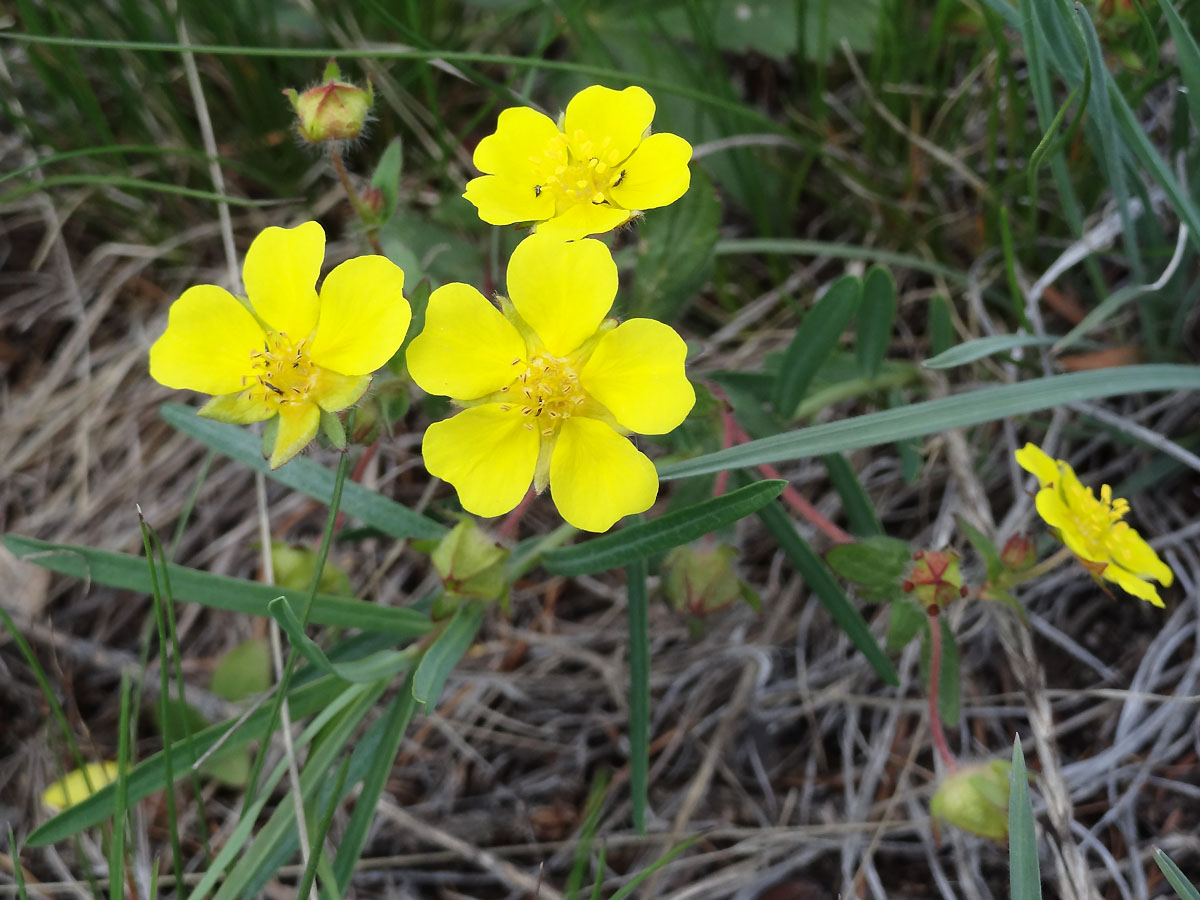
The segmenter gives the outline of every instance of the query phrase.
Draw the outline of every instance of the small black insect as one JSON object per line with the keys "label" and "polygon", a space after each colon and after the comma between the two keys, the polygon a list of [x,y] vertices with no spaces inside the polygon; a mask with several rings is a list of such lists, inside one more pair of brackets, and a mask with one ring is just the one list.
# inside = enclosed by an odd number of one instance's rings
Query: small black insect
{"label": "small black insect", "polygon": [[612,187],[616,187],[620,185],[624,179],[627,171],[623,169],[617,179],[612,183]]}
{"label": "small black insect", "polygon": [[540,197],[542,190],[541,185],[535,185],[534,187],[535,197]]}

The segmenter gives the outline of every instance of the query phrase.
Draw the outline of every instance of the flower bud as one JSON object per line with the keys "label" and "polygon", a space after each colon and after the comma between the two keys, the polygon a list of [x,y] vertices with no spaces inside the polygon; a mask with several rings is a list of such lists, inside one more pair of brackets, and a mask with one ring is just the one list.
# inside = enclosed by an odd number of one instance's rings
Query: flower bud
{"label": "flower bud", "polygon": [[369,185],[362,190],[360,197],[361,210],[365,218],[376,223],[382,223],[385,206],[385,198],[382,190],[375,186]]}
{"label": "flower bud", "polygon": [[1012,764],[1003,760],[993,760],[988,762],[962,767],[947,775],[930,802],[930,811],[933,816],[974,834],[1002,843],[1008,839],[1008,822],[1009,782]]}
{"label": "flower bud", "polygon": [[322,83],[299,94],[292,88],[284,90],[292,104],[298,119],[297,128],[304,140],[315,143],[356,138],[361,132],[373,101],[373,88],[368,77],[365,90],[352,83],[341,80],[339,67],[331,59],[325,69]]}
{"label": "flower bud", "polygon": [[911,593],[930,615],[936,615],[954,600],[967,594],[967,588],[963,586],[958,556],[955,552],[919,551],[914,554],[914,564],[902,586],[905,591]]}
{"label": "flower bud", "polygon": [[1009,538],[1000,553],[1001,562],[1006,569],[1015,572],[1021,572],[1029,568],[1036,562],[1037,556],[1035,543],[1028,533],[1014,535]]}
{"label": "flower bud", "polygon": [[708,548],[698,548],[684,545],[666,555],[663,564],[664,588],[671,605],[678,610],[699,617],[727,608],[740,599],[749,599],[746,595],[748,588],[736,574],[732,561],[738,555],[732,547],[724,546]]}
{"label": "flower bud", "polygon": [[441,540],[431,554],[431,560],[444,581],[447,595],[493,600],[507,601],[508,589],[505,566],[509,552],[481,531],[471,519],[463,519]]}

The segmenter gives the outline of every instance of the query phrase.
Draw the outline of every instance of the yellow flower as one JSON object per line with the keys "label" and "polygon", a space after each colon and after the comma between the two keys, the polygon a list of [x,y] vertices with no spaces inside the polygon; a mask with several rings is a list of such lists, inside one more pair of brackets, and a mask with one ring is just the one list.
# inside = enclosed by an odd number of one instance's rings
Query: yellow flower
{"label": "yellow flower", "polygon": [[517,507],[532,480],[540,493],[547,485],[564,520],[583,530],[604,531],[623,516],[647,510],[657,498],[658,479],[654,464],[623,435],[668,433],[683,421],[696,399],[683,369],[687,346],[673,329],[655,320],[635,318],[621,324],[605,319],[617,291],[617,268],[606,246],[594,239],[567,243],[539,233],[526,239],[515,249],[506,272],[509,295],[500,312],[471,286],[454,283],[439,288],[430,297],[423,330],[406,352],[413,381],[430,393],[448,396],[466,410],[427,429],[422,448],[427,471],[455,485],[464,508],[480,516],[497,516]]}
{"label": "yellow flower", "polygon": [[1100,499],[1096,498],[1091,488],[1083,487],[1069,463],[1053,459],[1037,446],[1028,443],[1014,455],[1020,465],[1038,478],[1040,489],[1036,496],[1036,506],[1040,515],[1089,571],[1117,584],[1127,592],[1160,607],[1163,603],[1152,580],[1169,587],[1173,582],[1173,572],[1135,530],[1122,520],[1130,508],[1125,499],[1113,499],[1110,486],[1102,485]]}
{"label": "yellow flower", "polygon": [[42,803],[56,813],[82,801],[117,779],[118,773],[117,762],[105,761],[86,764],[85,769],[77,769],[70,772],[63,778],[51,784],[42,794]]}
{"label": "yellow flower", "polygon": [[656,108],[653,99],[640,86],[618,91],[593,85],[578,93],[568,104],[560,127],[552,119],[528,107],[509,108],[500,113],[496,131],[479,142],[473,156],[474,165],[486,174],[470,181],[463,196],[477,207],[482,220],[494,225],[533,222],[538,232],[569,241],[612,230],[630,220],[642,210],[664,206],[680,198],[689,189],[692,146],[682,138],[665,132],[646,136]]}
{"label": "yellow flower", "polygon": [[290,229],[269,226],[256,237],[245,256],[243,278],[248,301],[240,300],[217,285],[191,287],[171,305],[166,331],[150,349],[150,376],[165,386],[217,395],[200,409],[199,414],[224,421],[243,424],[280,417],[270,463],[274,469],[292,458],[310,442],[318,430],[321,410],[333,413],[353,405],[369,387],[371,375],[399,350],[410,320],[410,307],[402,295],[404,272],[384,257],[366,256],[347,260],[327,274],[319,295],[315,287],[324,257],[325,232],[315,221]]}

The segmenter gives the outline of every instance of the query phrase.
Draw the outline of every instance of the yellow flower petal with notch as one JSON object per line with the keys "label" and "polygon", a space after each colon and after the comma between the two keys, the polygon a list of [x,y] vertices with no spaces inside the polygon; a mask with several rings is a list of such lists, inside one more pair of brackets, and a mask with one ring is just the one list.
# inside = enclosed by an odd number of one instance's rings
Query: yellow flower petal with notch
{"label": "yellow flower petal with notch", "polygon": [[302,450],[317,433],[321,410],[334,413],[357,403],[369,386],[372,374],[396,353],[407,332],[411,313],[402,293],[404,272],[382,256],[352,258],[332,270],[317,293],[325,243],[324,231],[315,221],[289,229],[271,226],[254,238],[242,269],[247,296],[244,303],[218,286],[202,285],[188,289],[171,307],[166,330],[150,349],[150,376],[166,386],[216,395],[199,410],[199,414],[238,425],[279,417],[276,441],[269,455],[272,468],[282,465]]}
{"label": "yellow flower petal with notch", "polygon": [[571,98],[562,119],[562,129],[546,116],[523,106],[501,111],[495,132],[480,140],[472,159],[483,175],[470,181],[463,196],[476,207],[482,221],[498,225],[529,223],[539,232],[561,240],[575,240],[616,229],[647,209],[668,205],[683,196],[690,183],[691,145],[672,133],[648,134],[655,112],[655,102],[645,90],[635,86],[619,91],[592,85]]}
{"label": "yellow flower petal with notch", "polygon": [[1164,604],[1153,581],[1168,587],[1174,582],[1173,573],[1138,533],[1123,519],[1130,509],[1127,500],[1112,497],[1111,487],[1103,485],[1098,499],[1091,488],[1084,486],[1068,463],[1051,457],[1035,445],[1029,443],[1015,453],[1016,462],[1038,479],[1040,488],[1034,500],[1039,514],[1069,550],[1093,573],[1116,584],[1129,593],[1160,607]]}
{"label": "yellow flower petal with notch", "polygon": [[564,520],[583,530],[605,531],[623,516],[648,510],[657,496],[658,479],[653,464],[625,435],[625,430],[664,434],[682,422],[696,401],[684,370],[686,345],[670,327],[644,318],[619,325],[605,319],[617,292],[617,272],[609,250],[596,240],[561,242],[538,232],[521,243],[510,258],[506,277],[511,300],[499,311],[470,286],[450,284],[431,294],[424,329],[407,350],[409,370],[419,387],[470,408],[427,429],[422,450],[428,471],[455,486],[464,509],[482,516],[498,516],[517,507],[532,482],[539,492],[547,486]]}

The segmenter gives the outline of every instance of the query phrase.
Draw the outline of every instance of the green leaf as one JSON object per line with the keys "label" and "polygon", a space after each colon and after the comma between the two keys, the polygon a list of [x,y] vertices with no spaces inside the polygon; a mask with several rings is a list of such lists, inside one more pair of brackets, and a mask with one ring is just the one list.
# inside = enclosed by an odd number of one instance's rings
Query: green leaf
{"label": "green leaf", "polygon": [[667,207],[649,212],[638,229],[638,250],[632,307],[633,314],[669,321],[675,319],[710,276],[713,266],[713,249],[717,240],[721,209],[710,181],[700,168],[692,168],[691,185],[684,197]]}
{"label": "green leaf", "polygon": [[384,199],[384,204],[377,221],[389,221],[395,213],[398,205],[400,179],[403,166],[403,151],[401,138],[396,137],[389,144],[379,161],[371,178],[371,186],[379,189]]}
{"label": "green leaf", "polygon": [[1028,776],[1019,736],[1014,741],[1009,800],[1009,845],[1010,895],[1013,900],[1040,900],[1042,895],[1033,809],[1028,787]]}
{"label": "green leaf", "polygon": [[773,502],[759,510],[758,515],[785,554],[801,574],[807,585],[856,647],[865,656],[881,679],[887,684],[895,686],[899,684],[898,677],[891,663],[872,635],[866,622],[851,604],[825,565],[796,529],[782,508]]}
{"label": "green leaf", "polygon": [[331,662],[317,644],[305,635],[303,625],[292,609],[286,598],[277,596],[268,603],[268,610],[287,634],[290,642],[303,657],[321,671],[349,682],[364,683],[390,679],[397,673],[411,666],[414,654],[406,651],[382,650],[354,662],[336,664]]}
{"label": "green leaf", "polygon": [[[936,622],[941,631],[942,645],[942,655],[938,691],[938,701],[939,713],[943,721],[952,727],[959,725],[960,697],[959,657],[957,645],[949,625],[942,616],[937,616]],[[927,629],[922,643],[920,661],[923,680],[929,686],[930,662],[930,639]],[[929,616],[925,615],[928,624],[933,624]]]}
{"label": "green leaf", "polygon": [[804,317],[784,354],[774,394],[774,406],[782,416],[791,417],[804,396],[813,377],[838,344],[839,340],[857,311],[861,301],[863,285],[861,279],[847,274],[835,281]]}
{"label": "green leaf", "polygon": [[889,269],[877,265],[871,267],[865,275],[856,331],[856,350],[859,370],[866,379],[875,377],[888,353],[897,305],[895,282]]}
{"label": "green leaf", "polygon": [[[406,368],[405,354],[409,345],[424,328],[425,317],[429,299],[432,292],[432,284],[428,278],[419,281],[413,289],[409,296],[410,305],[412,313],[409,329],[401,346],[393,360],[399,360],[399,365],[392,370],[399,372]],[[343,507],[346,499],[343,498]]]}
{"label": "green leaf", "polygon": [[454,615],[443,631],[425,653],[416,670],[412,688],[415,700],[431,710],[437,706],[446,680],[473,642],[482,622],[485,604],[479,601],[473,601],[459,606]]}
{"label": "green leaf", "polygon": [[[76,545],[55,544],[10,534],[2,537],[3,545],[18,557],[53,571],[113,587],[144,593],[151,593],[151,580],[143,558]],[[168,563],[166,568],[174,595],[172,599],[196,603],[213,608],[260,616],[269,615],[268,602],[281,595],[302,608],[308,593],[216,575]],[[400,637],[415,637],[429,632],[432,626],[424,615],[408,609],[382,606],[346,598],[317,595],[313,600],[311,620],[321,624],[383,632]]]}
{"label": "green leaf", "polygon": [[588,574],[628,565],[631,561],[650,557],[691,541],[751,514],[777,497],[787,484],[782,480],[768,480],[755,483],[715,498],[668,513],[653,520],[639,522],[612,533],[572,546],[550,551],[543,555],[545,569],[555,574],[568,575]]}
{"label": "green leaf", "polygon": [[989,538],[970,524],[966,519],[960,516],[957,521],[960,528],[978,554],[983,558],[987,575],[990,580],[995,578],[1001,571],[1003,567],[999,551]]}
{"label": "green leaf", "polygon": [[270,650],[264,638],[251,638],[241,643],[223,655],[217,662],[210,684],[210,692],[232,702],[237,702],[267,690],[271,687]]}
{"label": "green leaf", "polygon": [[[258,440],[245,428],[197,416],[192,408],[177,403],[164,403],[160,408],[160,415],[173,427],[217,451],[244,464],[248,467],[325,504],[329,503],[333,495],[334,473],[309,458],[297,457],[278,469],[272,470],[262,455]],[[344,486],[341,507],[343,511],[390,536],[398,538],[438,538],[447,530],[441,525],[348,479]]]}
{"label": "green leaf", "polygon": [[850,582],[870,587],[882,588],[899,584],[912,565],[912,555],[909,545],[905,542],[885,536],[872,536],[853,543],[839,544],[829,549],[825,555],[826,561],[832,570]]}
{"label": "green leaf", "polygon": [[1156,391],[1200,389],[1200,367],[1179,365],[1143,365],[1051,376],[1009,385],[973,390],[956,395],[779,434],[661,467],[659,477],[665,480],[803,458],[881,444],[1021,415],[1065,404],[1111,396]]}
{"label": "green leaf", "polygon": [[935,357],[950,349],[954,344],[955,337],[950,305],[944,296],[936,296],[931,299],[928,312],[929,322],[929,340],[932,353]]}
{"label": "green leaf", "polygon": [[890,613],[886,641],[886,647],[889,653],[898,653],[920,633],[927,622],[928,615],[906,597],[892,601],[890,605]]}
{"label": "green leaf", "polygon": [[[116,789],[113,783],[41,825],[28,837],[27,846],[44,846],[55,843],[101,822],[113,814]],[[347,689],[346,683],[330,678],[323,678],[292,689],[288,694],[292,718],[299,719],[325,708]],[[176,777],[186,777],[188,768],[237,723],[239,719],[231,719],[208,727],[194,734],[191,742],[185,741],[173,745],[172,752]],[[165,786],[165,755],[161,751],[130,769],[127,781],[128,804],[139,802]],[[224,749],[243,746],[259,734],[270,716],[271,710],[260,706],[225,740]]]}
{"label": "green leaf", "polygon": [[882,534],[883,529],[869,497],[862,486],[856,473],[842,454],[835,453],[823,455],[821,459],[827,470],[831,483],[839,496],[851,530],[857,536],[864,537]]}
{"label": "green leaf", "polygon": [[1176,55],[1182,81],[1186,89],[1184,93],[1191,119],[1194,124],[1200,125],[1200,50],[1188,27],[1184,22],[1170,0],[1158,0],[1159,4],[1175,45]]}
{"label": "green leaf", "polygon": [[851,244],[797,239],[763,238],[729,239],[719,241],[714,249],[716,255],[750,254],[781,255],[795,255],[856,260],[879,263],[940,276],[950,281],[964,285],[970,283],[967,275],[961,271],[920,257]]}
{"label": "green leaf", "polygon": [[970,363],[994,354],[1025,347],[1048,346],[1054,344],[1059,338],[1054,335],[1009,334],[984,337],[966,341],[923,361],[922,365],[929,369],[945,369]]}
{"label": "green leaf", "polygon": [[1156,847],[1154,851],[1154,860],[1177,895],[1183,900],[1200,900],[1200,891],[1187,878],[1182,871],[1165,852]]}

